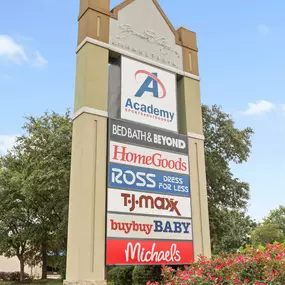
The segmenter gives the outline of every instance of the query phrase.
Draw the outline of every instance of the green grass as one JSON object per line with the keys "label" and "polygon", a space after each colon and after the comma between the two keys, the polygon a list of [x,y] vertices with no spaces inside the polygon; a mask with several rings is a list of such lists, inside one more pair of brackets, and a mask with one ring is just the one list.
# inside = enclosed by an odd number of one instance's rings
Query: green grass
{"label": "green grass", "polygon": [[0,285],[16,285],[21,284],[28,285],[32,284],[33,285],[62,285],[62,281],[60,280],[35,280],[33,281],[16,282],[8,281],[0,281]]}

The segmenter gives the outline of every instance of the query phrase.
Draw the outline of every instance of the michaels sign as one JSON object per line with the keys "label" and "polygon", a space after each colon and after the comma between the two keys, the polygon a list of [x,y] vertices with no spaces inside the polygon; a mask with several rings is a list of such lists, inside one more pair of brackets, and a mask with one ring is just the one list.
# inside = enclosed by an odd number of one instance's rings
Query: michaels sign
{"label": "michaels sign", "polygon": [[121,63],[121,118],[132,121],[165,129],[177,132],[177,113],[176,90],[176,74],[145,64],[122,56]]}

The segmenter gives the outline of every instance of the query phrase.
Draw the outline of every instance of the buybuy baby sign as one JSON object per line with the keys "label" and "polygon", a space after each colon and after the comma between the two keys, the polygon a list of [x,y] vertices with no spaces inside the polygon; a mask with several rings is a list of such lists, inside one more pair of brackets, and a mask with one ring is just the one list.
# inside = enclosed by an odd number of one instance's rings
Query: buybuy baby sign
{"label": "buybuy baby sign", "polygon": [[121,118],[170,130],[177,131],[177,114],[176,91],[176,78],[175,74],[163,70],[122,56],[121,70],[122,74],[121,83]]}
{"label": "buybuy baby sign", "polygon": [[128,215],[109,214],[108,216],[107,235],[110,237],[118,238],[139,239],[155,239],[170,240],[172,239],[177,240],[192,241],[192,223],[191,219],[181,219],[173,218],[137,216],[135,217]]}

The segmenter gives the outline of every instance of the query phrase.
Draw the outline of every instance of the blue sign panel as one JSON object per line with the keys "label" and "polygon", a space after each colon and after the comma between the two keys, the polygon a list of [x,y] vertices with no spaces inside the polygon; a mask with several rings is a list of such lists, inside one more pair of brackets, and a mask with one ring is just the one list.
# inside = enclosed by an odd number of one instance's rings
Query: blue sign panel
{"label": "blue sign panel", "polygon": [[134,190],[150,192],[190,197],[190,184],[188,175],[183,175],[164,172],[143,168],[134,167],[110,163],[109,165],[108,184],[108,188],[118,188],[130,190]]}

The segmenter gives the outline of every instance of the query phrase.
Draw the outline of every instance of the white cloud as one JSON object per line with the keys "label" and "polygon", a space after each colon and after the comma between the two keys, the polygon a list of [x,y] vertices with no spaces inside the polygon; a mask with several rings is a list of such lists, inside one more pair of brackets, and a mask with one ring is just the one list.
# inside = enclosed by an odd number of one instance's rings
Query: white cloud
{"label": "white cloud", "polygon": [[285,104],[281,105],[282,112],[283,111],[285,111]]}
{"label": "white cloud", "polygon": [[268,101],[264,100],[260,100],[255,103],[248,103],[249,108],[244,112],[244,114],[249,115],[255,115],[260,114],[267,113],[271,111],[275,108],[275,105],[272,103]]}
{"label": "white cloud", "polygon": [[42,68],[46,67],[48,65],[48,61],[44,58],[38,50],[35,53],[35,58],[33,64],[35,67]]}
{"label": "white cloud", "polygon": [[22,63],[24,61],[28,61],[28,59],[23,46],[15,42],[15,40],[11,37],[7,35],[0,35],[0,57],[10,60],[18,64]]}
{"label": "white cloud", "polygon": [[258,32],[262,35],[265,36],[268,34],[269,34],[270,30],[271,29],[267,26],[263,24],[259,24],[257,27]]}
{"label": "white cloud", "polygon": [[16,139],[16,136],[0,135],[0,155],[3,154],[4,154],[13,147],[14,144]]}
{"label": "white cloud", "polygon": [[34,67],[39,68],[46,67],[48,63],[47,59],[42,56],[39,50],[35,49],[33,46],[33,39],[21,36],[17,36],[13,39],[11,36],[0,34],[0,59],[12,61],[18,64],[27,63]]}

